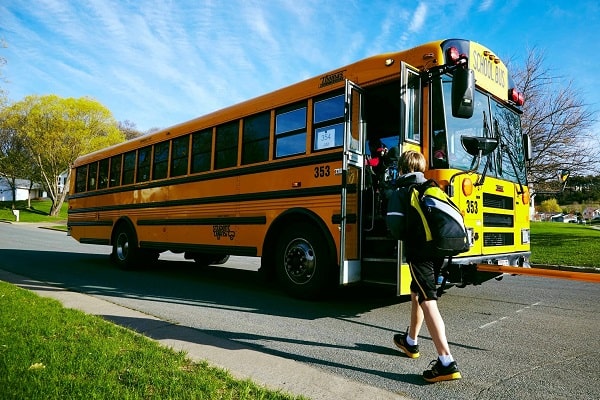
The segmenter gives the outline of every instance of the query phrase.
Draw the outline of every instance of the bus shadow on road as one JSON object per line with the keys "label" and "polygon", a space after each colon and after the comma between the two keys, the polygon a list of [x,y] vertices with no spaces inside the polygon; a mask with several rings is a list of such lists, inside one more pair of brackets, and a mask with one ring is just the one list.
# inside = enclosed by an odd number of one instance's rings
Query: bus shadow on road
{"label": "bus shadow on road", "polygon": [[242,307],[258,314],[276,315],[306,319],[355,316],[376,308],[388,306],[405,300],[395,297],[393,291],[383,291],[379,288],[360,286],[334,289],[324,300],[309,301],[292,298],[278,289],[276,283],[266,279],[260,272],[216,266],[200,267],[192,261],[176,260],[161,260],[134,270],[120,270],[110,263],[108,254],[21,250],[3,250],[0,268],[5,270],[60,287],[86,294],[128,299],[150,299],[168,303],[202,307],[219,308]]}

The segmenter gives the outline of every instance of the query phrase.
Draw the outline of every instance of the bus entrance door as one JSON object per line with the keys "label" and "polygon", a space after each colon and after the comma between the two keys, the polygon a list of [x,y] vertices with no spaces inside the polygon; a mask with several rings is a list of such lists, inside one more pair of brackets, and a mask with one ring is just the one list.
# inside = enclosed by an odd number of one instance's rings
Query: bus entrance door
{"label": "bus entrance door", "polygon": [[363,96],[361,88],[349,81],[346,81],[344,143],[344,153],[342,177],[341,213],[340,232],[340,284],[346,284],[360,281],[361,277],[360,246],[360,219],[359,204],[362,187],[362,176],[364,164],[364,157],[363,153],[364,145]]}

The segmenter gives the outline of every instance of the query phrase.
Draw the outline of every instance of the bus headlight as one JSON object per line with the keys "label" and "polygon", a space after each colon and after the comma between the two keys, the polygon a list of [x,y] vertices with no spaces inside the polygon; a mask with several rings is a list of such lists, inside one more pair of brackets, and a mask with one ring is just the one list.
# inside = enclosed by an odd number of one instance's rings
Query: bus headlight
{"label": "bus headlight", "polygon": [[467,228],[467,235],[469,246],[469,247],[473,247],[474,245],[475,238],[474,237],[474,229],[472,228]]}
{"label": "bus headlight", "polygon": [[521,232],[521,244],[526,244],[530,243],[530,230],[528,229],[522,229]]}

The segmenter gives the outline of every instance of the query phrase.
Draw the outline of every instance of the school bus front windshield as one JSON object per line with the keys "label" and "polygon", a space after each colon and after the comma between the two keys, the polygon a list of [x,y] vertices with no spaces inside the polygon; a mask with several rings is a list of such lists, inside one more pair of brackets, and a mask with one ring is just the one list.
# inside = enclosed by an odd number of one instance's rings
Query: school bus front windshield
{"label": "school bus front windshield", "polygon": [[[473,156],[468,154],[461,144],[461,136],[473,136],[497,138],[499,142],[498,149],[482,159],[478,169],[479,174],[487,168],[487,176],[495,177],[513,182],[522,184],[526,184],[525,154],[520,122],[520,116],[516,112],[500,103],[490,96],[479,91],[475,91],[474,117],[467,119],[453,117],[451,109],[451,88],[452,82],[450,76],[444,76],[441,81],[433,83],[433,139],[433,153],[434,167],[458,169],[464,171],[474,168],[473,161]],[[444,154],[444,158],[436,158],[436,153]]]}

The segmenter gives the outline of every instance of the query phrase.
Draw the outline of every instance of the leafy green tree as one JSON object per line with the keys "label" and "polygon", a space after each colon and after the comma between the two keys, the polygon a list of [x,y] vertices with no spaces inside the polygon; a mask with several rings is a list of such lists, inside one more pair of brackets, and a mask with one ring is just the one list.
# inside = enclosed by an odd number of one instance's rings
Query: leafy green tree
{"label": "leafy green tree", "polygon": [[[55,95],[38,96],[32,95],[3,109],[0,115],[1,131],[11,131],[22,139],[31,157],[31,162],[38,167],[52,203],[50,215],[57,215],[65,199],[70,178],[70,166],[78,156],[124,141],[125,139],[110,111],[97,101],[89,98],[62,98]],[[58,175],[67,172],[65,191],[59,187]]]}
{"label": "leafy green tree", "polygon": [[552,198],[547,200],[542,201],[539,207],[539,211],[544,213],[548,213],[561,212],[562,210],[558,203],[556,199]]}
{"label": "leafy green tree", "polygon": [[[39,169],[36,164],[31,162],[32,157],[25,143],[24,138],[11,129],[0,129],[0,177],[4,177],[8,183],[12,191],[13,208],[15,207],[17,195],[17,179],[26,179],[30,181],[29,191],[33,182],[39,182],[41,177]],[[29,201],[28,195],[28,206],[30,206]]]}

